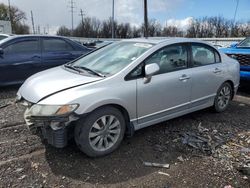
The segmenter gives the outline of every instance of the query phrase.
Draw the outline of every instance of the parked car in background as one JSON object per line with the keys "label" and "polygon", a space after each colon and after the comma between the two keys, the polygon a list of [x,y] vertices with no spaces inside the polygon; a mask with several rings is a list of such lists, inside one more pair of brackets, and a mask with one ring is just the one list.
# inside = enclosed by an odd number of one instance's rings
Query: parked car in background
{"label": "parked car in background", "polygon": [[222,48],[219,50],[223,52],[226,54],[230,57],[236,59],[240,64],[240,76],[241,80],[250,81],[250,36],[239,43],[235,43],[233,44],[228,48]]}
{"label": "parked car in background", "polygon": [[92,49],[96,49],[101,48],[105,46],[113,43],[115,41],[110,40],[106,41],[98,40],[94,41],[88,41],[83,43],[83,45],[87,47]]}
{"label": "parked car in background", "polygon": [[149,39],[135,39],[116,42],[65,65],[44,71],[32,76],[22,85],[17,94],[17,100],[26,106],[25,119],[30,130],[42,130],[43,135],[50,145],[60,148],[66,146],[68,141],[73,135],[80,150],[92,157],[103,156],[115,150],[120,144],[126,132],[131,135],[136,130],[173,118],[205,108],[212,106],[218,113],[226,110],[239,85],[239,63],[225,55],[209,44],[197,40],[169,38],[165,40]]}
{"label": "parked car in background", "polygon": [[64,64],[75,59],[84,54],[88,53],[91,50],[87,48],[64,37],[48,36],[26,35],[22,36],[11,36],[7,38],[0,41],[0,86],[19,84],[23,82],[27,78],[37,72],[50,68]]}
{"label": "parked car in background", "polygon": [[219,44],[213,44],[214,48],[215,47],[219,49],[224,47],[223,46]]}

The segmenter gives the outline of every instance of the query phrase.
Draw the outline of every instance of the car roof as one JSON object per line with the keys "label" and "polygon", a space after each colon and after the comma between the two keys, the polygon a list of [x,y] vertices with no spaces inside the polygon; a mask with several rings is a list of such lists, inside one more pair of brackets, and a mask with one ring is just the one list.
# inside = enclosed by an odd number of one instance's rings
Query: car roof
{"label": "car roof", "polygon": [[61,36],[47,35],[40,35],[33,34],[29,35],[13,35],[6,38],[0,41],[0,46],[4,44],[7,44],[5,43],[16,39],[22,39],[34,37],[47,37],[52,38],[65,39],[71,41],[76,45],[81,46],[79,47],[83,47],[82,45],[77,43],[77,42],[74,41],[69,38]]}
{"label": "car roof", "polygon": [[25,35],[16,35],[10,36],[12,39],[15,38],[30,37],[45,37],[60,38],[67,38],[67,37],[50,35],[45,35],[33,34],[29,35],[31,34],[27,35],[29,34]]}
{"label": "car roof", "polygon": [[157,44],[164,43],[177,43],[192,42],[197,43],[195,42],[207,44],[211,46],[209,43],[199,40],[190,38],[174,37],[149,37],[147,38],[141,38],[127,39],[121,40],[124,41],[140,42],[147,43]]}

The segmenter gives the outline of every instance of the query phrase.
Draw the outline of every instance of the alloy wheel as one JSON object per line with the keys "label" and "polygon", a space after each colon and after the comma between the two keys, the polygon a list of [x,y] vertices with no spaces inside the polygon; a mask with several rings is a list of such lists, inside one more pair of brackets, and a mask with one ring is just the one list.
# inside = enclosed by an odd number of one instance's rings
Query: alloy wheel
{"label": "alloy wheel", "polygon": [[218,102],[218,106],[220,109],[224,109],[228,104],[230,100],[231,96],[231,88],[230,90],[229,86],[225,85],[226,86],[222,87],[219,93],[217,101]]}
{"label": "alloy wheel", "polygon": [[92,148],[97,151],[103,151],[107,150],[113,146],[117,141],[121,133],[121,126],[120,122],[115,116],[111,115],[105,115],[101,117],[96,121],[95,121],[90,130],[89,135],[89,141]]}

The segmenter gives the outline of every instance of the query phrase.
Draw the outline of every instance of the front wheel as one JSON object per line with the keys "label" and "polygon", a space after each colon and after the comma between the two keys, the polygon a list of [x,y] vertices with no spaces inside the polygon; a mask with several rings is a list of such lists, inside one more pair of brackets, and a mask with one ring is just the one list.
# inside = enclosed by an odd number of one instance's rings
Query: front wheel
{"label": "front wheel", "polygon": [[227,82],[223,83],[221,87],[219,89],[215,98],[214,104],[214,108],[216,112],[222,112],[226,110],[233,95],[233,93],[231,85]]}
{"label": "front wheel", "polygon": [[125,122],[124,118],[122,114],[118,109],[111,107],[105,107],[97,110],[93,112],[87,117],[85,119],[79,120],[76,126],[75,131],[75,139],[76,143],[80,149],[82,151],[86,154],[91,157],[97,157],[106,155],[114,151],[120,144],[124,136],[125,130]]}

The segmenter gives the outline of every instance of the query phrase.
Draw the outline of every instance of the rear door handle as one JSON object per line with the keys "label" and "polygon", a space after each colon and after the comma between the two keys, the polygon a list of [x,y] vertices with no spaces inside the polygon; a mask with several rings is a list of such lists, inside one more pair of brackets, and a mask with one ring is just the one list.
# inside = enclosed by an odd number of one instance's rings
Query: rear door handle
{"label": "rear door handle", "polygon": [[219,73],[223,71],[218,68],[215,68],[213,72],[215,73]]}
{"label": "rear door handle", "polygon": [[179,79],[180,81],[184,81],[190,79],[191,77],[186,75],[185,73],[184,75],[182,75]]}
{"label": "rear door handle", "polygon": [[31,58],[33,59],[41,59],[41,56],[36,55]]}

